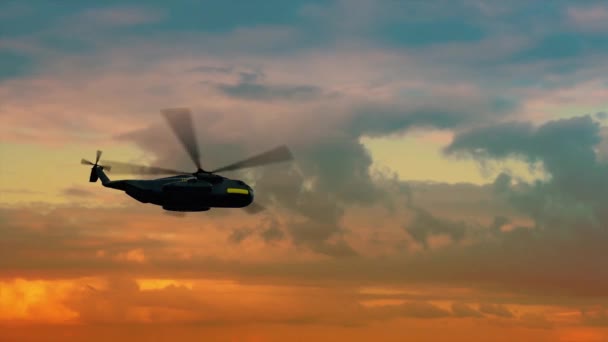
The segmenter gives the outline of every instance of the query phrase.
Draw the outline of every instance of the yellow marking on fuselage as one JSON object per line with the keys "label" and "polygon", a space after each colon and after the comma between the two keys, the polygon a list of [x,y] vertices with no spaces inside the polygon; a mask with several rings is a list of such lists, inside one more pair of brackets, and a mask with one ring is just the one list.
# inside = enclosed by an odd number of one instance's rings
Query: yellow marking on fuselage
{"label": "yellow marking on fuselage", "polygon": [[241,194],[245,194],[245,195],[249,194],[249,191],[247,189],[237,188],[227,188],[227,193]]}

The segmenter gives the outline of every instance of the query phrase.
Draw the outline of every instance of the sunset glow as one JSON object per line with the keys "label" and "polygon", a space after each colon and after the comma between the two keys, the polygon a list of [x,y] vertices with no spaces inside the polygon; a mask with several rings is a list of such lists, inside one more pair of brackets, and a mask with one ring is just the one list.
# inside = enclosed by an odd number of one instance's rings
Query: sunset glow
{"label": "sunset glow", "polygon": [[[608,342],[608,76],[608,6],[603,2],[532,1],[524,2],[471,1],[277,0],[235,3],[220,1],[82,1],[65,3],[33,0],[0,2],[0,341],[464,341]],[[278,145],[289,145],[294,161],[220,174],[249,183],[264,211],[254,215],[240,209],[219,209],[182,215],[163,211],[160,206],[140,203],[120,191],[89,182],[90,167],[79,163],[103,149],[103,159],[196,172],[194,165],[160,114],[163,108],[190,107],[203,167],[209,171]],[[154,176],[112,174],[109,179],[150,179]],[[249,196],[249,189],[232,190]]]}

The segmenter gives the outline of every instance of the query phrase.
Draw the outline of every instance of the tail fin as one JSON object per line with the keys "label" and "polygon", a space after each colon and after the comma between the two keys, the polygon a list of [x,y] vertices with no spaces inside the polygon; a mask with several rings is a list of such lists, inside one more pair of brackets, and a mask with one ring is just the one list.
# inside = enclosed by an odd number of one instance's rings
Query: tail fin
{"label": "tail fin", "polygon": [[91,170],[90,177],[89,181],[91,182],[95,182],[97,181],[99,177],[98,177],[96,169],[97,169],[97,166],[93,166]]}
{"label": "tail fin", "polygon": [[91,171],[89,182],[96,182],[99,178],[104,186],[105,185],[111,181],[103,171],[104,166],[94,166]]}
{"label": "tail fin", "polygon": [[104,168],[110,171],[110,166],[102,166],[98,165],[102,152],[101,150],[97,150],[96,154],[96,158],[94,163],[88,160],[84,159],[81,160],[81,164],[86,165],[91,165],[92,167],[89,179],[90,182],[95,182],[99,179],[101,179],[103,185],[106,185],[110,180],[103,171]]}

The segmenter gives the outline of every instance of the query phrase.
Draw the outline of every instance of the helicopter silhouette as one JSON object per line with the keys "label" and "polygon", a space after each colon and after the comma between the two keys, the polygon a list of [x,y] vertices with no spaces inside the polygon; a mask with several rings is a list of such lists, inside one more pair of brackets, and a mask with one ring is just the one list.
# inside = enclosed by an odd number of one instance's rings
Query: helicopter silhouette
{"label": "helicopter silhouette", "polygon": [[[170,108],[161,111],[175,135],[181,143],[197,168],[196,172],[191,172],[112,161],[103,161],[99,164],[102,152],[98,149],[94,163],[85,159],[81,159],[81,164],[92,166],[89,181],[94,183],[101,179],[101,184],[105,187],[123,191],[129,196],[142,203],[149,203],[160,206],[165,210],[171,212],[196,212],[207,211],[213,208],[243,208],[254,214],[264,210],[264,207],[254,202],[254,191],[250,186],[241,180],[227,178],[216,173],[236,170],[292,160],[293,156],[288,147],[283,145],[243,160],[209,171],[203,169],[200,162],[200,156],[193,126],[191,111],[187,108]],[[122,173],[148,175],[173,175],[168,177],[153,179],[138,179],[110,180],[104,171],[117,174]]]}

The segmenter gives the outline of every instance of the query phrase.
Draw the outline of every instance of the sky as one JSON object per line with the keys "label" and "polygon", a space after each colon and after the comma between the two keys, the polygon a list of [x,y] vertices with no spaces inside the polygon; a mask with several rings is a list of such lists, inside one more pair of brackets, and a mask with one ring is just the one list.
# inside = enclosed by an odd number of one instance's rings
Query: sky
{"label": "sky", "polygon": [[[0,2],[0,341],[128,341],[132,340],[303,341],[440,341],[608,341],[608,332],[608,104],[608,6],[602,1],[509,1],[471,0],[403,1],[341,0],[237,2],[215,1],[9,1]],[[214,168],[285,143],[296,157],[293,162],[222,174],[247,181],[267,210],[254,216],[234,209],[220,209],[178,217],[88,180],[90,169],[80,164],[80,158],[93,159],[98,148],[107,159],[189,170],[194,167],[159,113],[163,108],[191,107],[204,168]],[[110,179],[137,178],[109,173]]]}

